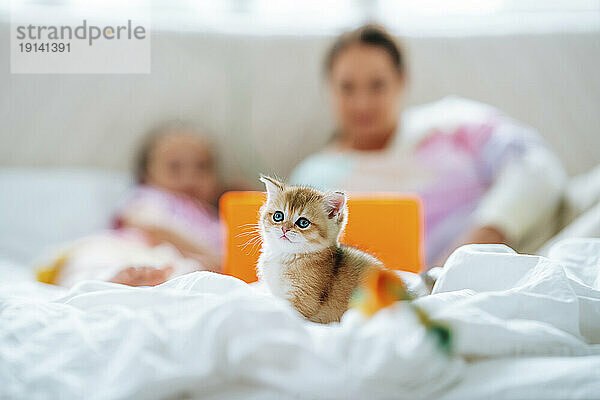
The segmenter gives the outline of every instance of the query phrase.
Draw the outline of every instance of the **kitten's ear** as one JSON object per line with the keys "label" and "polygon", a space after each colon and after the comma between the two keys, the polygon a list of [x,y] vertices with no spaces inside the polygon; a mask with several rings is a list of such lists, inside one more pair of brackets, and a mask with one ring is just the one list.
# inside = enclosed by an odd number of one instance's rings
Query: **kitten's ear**
{"label": "kitten's ear", "polygon": [[260,177],[260,181],[264,183],[266,188],[267,194],[267,201],[272,200],[279,192],[283,191],[284,185],[280,182],[275,179],[261,174]]}
{"label": "kitten's ear", "polygon": [[342,192],[337,191],[325,195],[324,197],[325,209],[330,219],[335,217],[339,215],[343,210],[346,203],[346,195]]}

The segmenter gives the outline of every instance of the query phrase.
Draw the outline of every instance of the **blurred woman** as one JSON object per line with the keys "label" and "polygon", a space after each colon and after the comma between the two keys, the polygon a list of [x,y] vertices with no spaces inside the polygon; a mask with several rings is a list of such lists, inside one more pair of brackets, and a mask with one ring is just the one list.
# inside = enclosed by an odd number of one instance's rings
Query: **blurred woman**
{"label": "blurred woman", "polygon": [[327,56],[325,66],[337,127],[336,134],[328,147],[304,160],[294,171],[291,178],[292,183],[312,185],[323,188],[337,188],[349,191],[396,191],[417,193],[424,202],[426,259],[429,266],[443,263],[448,254],[459,245],[467,243],[506,243],[518,249],[549,236],[533,234],[552,215],[558,204],[565,176],[561,165],[536,132],[490,106],[460,98],[446,98],[436,102],[399,112],[406,92],[407,76],[404,55],[392,37],[381,27],[368,25],[338,37]]}

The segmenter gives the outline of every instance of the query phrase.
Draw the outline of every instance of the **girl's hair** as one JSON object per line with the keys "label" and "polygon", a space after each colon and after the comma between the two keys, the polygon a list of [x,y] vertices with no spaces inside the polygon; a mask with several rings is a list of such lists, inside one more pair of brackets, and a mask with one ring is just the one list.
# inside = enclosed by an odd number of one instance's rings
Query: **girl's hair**
{"label": "girl's hair", "polygon": [[[153,150],[160,139],[170,135],[184,132],[187,133],[194,133],[199,131],[192,123],[181,120],[171,120],[162,123],[150,129],[144,136],[137,152],[135,159],[134,171],[136,182],[144,185],[146,178],[150,161],[150,157]],[[208,140],[200,135],[198,135],[200,139],[210,146],[210,144]]]}
{"label": "girl's hair", "polygon": [[351,46],[358,44],[378,47],[386,51],[391,58],[397,72],[402,76],[405,72],[405,66],[404,57],[401,49],[391,34],[389,34],[385,28],[377,25],[369,24],[352,31],[343,34],[337,38],[327,54],[325,60],[325,72],[329,74],[337,57],[346,49]]}

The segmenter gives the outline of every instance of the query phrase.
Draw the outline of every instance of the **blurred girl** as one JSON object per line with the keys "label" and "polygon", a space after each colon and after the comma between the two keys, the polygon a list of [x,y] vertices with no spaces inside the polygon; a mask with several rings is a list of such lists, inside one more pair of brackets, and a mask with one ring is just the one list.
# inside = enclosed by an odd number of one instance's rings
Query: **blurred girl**
{"label": "blurred girl", "polygon": [[211,145],[189,125],[179,122],[171,122],[156,128],[147,135],[137,157],[136,174],[137,184],[118,209],[114,222],[114,229],[84,238],[69,246],[59,259],[60,264],[56,283],[68,286],[85,279],[97,279],[137,286],[159,284],[176,275],[201,269],[219,271],[222,241],[222,231],[215,205],[219,191],[215,155]]}

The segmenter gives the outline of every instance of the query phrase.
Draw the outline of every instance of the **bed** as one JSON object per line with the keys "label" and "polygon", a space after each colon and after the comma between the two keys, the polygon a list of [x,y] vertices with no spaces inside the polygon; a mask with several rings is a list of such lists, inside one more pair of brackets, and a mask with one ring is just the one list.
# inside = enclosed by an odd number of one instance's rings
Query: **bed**
{"label": "bed", "polygon": [[[35,282],[31,267],[48,246],[100,228],[129,182],[126,177],[117,174],[83,171],[55,171],[52,180],[45,170],[0,170],[0,181],[12,190],[2,194],[0,212],[5,225],[0,236],[0,399],[130,399],[234,398],[393,399],[595,399],[600,398],[600,239],[566,239],[546,249],[547,257],[520,255],[503,246],[466,246],[453,253],[431,295],[415,301],[433,317],[451,327],[454,352],[447,357],[403,302],[368,318],[351,309],[339,324],[323,326],[305,322],[288,304],[273,297],[260,288],[230,277],[203,272],[184,275],[154,288],[132,288],[104,282],[83,282],[68,290]],[[66,222],[59,226],[52,225],[58,215]]]}
{"label": "bed", "polygon": [[[143,398],[316,398],[333,399],[368,398],[519,399],[592,399],[600,397],[600,239],[571,239],[555,245],[548,258],[516,254],[504,246],[467,245],[453,254],[431,295],[415,301],[435,318],[451,327],[454,353],[448,357],[418,322],[412,310],[401,302],[367,319],[353,309],[346,313],[340,324],[325,326],[305,322],[288,304],[236,278],[205,272],[190,273],[153,288],[133,288],[104,282],[86,281],[68,290],[23,280],[3,281],[0,288],[0,398],[22,399],[41,398],[97,398],[108,399]],[[2,277],[12,268],[4,263]]]}

